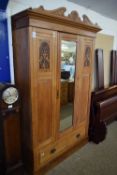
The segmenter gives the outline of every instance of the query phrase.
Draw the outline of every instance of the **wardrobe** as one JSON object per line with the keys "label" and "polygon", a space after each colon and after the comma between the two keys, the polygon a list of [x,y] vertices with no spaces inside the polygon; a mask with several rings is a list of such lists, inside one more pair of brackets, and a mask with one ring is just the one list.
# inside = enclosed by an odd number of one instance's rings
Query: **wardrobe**
{"label": "wardrobe", "polygon": [[43,6],[35,9],[29,8],[13,16],[12,17],[13,44],[14,58],[15,82],[20,92],[21,108],[21,121],[22,125],[21,130],[22,138],[23,162],[26,170],[32,174],[40,174],[57,162],[58,162],[75,149],[80,147],[87,143],[88,137],[89,113],[90,106],[91,84],[92,68],[94,53],[94,48],[96,33],[101,30],[97,24],[93,24],[85,14],[81,20],[77,11],[73,11],[65,17],[66,8],[62,7],[54,10],[45,10]]}

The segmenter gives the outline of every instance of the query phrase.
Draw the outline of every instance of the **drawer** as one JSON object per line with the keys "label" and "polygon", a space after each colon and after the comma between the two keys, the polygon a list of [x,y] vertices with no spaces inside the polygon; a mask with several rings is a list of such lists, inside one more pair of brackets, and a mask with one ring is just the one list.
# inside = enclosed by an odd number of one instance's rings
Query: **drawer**
{"label": "drawer", "polygon": [[85,128],[82,127],[77,130],[73,132],[72,133],[65,136],[63,137],[65,138],[60,138],[56,143],[52,145],[53,144],[43,147],[42,150],[41,148],[37,154],[36,152],[37,158],[37,165],[40,167],[44,166],[46,164],[51,160],[59,156],[63,153],[68,150],[74,145],[80,143],[83,138],[84,140],[85,134]]}
{"label": "drawer", "polygon": [[71,134],[71,138],[69,138],[69,144],[70,146],[76,144],[76,143],[80,143],[86,136],[86,129],[83,127],[79,128],[78,130],[74,131],[72,135]]}
{"label": "drawer", "polygon": [[58,156],[65,151],[66,147],[67,147],[66,143],[61,144],[57,143],[59,144],[56,143],[56,144],[49,146],[46,147],[41,149],[39,153],[40,161],[40,166],[42,166],[46,163],[50,161],[48,160],[51,160]]}

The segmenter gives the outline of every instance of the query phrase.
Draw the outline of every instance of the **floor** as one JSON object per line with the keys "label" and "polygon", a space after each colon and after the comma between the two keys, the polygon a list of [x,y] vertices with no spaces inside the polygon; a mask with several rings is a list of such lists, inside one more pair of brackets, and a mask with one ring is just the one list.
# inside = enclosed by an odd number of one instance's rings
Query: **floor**
{"label": "floor", "polygon": [[[108,131],[106,139],[102,142],[98,144],[90,143],[87,144],[78,151],[73,154],[58,165],[47,173],[45,174],[48,175],[117,175],[117,121],[116,121],[109,125],[108,126]],[[23,172],[19,172],[17,173],[11,175],[24,175]]]}
{"label": "floor", "polygon": [[108,131],[106,139],[102,142],[98,144],[89,143],[83,147],[78,151],[72,155],[49,172],[48,171],[47,175],[117,175],[117,121],[116,121],[109,125],[108,126]]}

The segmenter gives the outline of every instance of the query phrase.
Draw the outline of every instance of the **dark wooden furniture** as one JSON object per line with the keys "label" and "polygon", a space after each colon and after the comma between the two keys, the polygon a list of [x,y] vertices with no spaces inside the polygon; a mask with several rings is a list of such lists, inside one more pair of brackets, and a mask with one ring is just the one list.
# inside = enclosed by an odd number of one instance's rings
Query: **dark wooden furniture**
{"label": "dark wooden furniture", "polygon": [[6,170],[6,166],[4,165],[6,165],[5,152],[4,138],[3,129],[4,131],[3,126],[3,120],[1,116],[0,117],[0,173],[4,175],[5,175]]}
{"label": "dark wooden furniture", "polygon": [[[42,7],[35,9],[28,9],[12,17],[13,31],[14,64],[15,68],[15,77],[16,83],[20,91],[22,104],[21,108],[22,114],[22,131],[24,164],[27,171],[31,174],[41,174],[41,172],[47,165],[50,166],[50,162],[60,159],[63,155],[74,147],[79,148],[82,143],[86,143],[88,136],[89,110],[90,104],[91,85],[92,64],[94,53],[94,43],[97,32],[101,30],[97,25],[92,24],[88,17],[85,14],[82,21],[76,11],[72,11],[68,16],[63,15],[66,10],[64,7],[50,11],[46,10]],[[61,132],[60,131],[60,88],[61,72],[60,68],[61,52],[61,45],[62,41],[71,41],[75,43],[76,47],[76,69],[75,73],[74,112],[72,126]]]}
{"label": "dark wooden furniture", "polygon": [[96,55],[96,71],[97,79],[96,77],[97,81],[96,80],[97,83],[97,90],[104,89],[104,67],[103,54],[103,50],[101,49],[96,49],[95,53]]}
{"label": "dark wooden furniture", "polygon": [[67,80],[63,81],[65,80],[61,81],[61,93],[60,91],[61,97],[61,103],[60,101],[61,105],[61,106],[67,104],[68,102],[68,81]]}
{"label": "dark wooden furniture", "polygon": [[[0,175],[2,172],[2,175],[4,174],[8,174],[8,173],[13,171],[16,167],[21,166],[22,162],[21,163],[22,158],[21,157],[21,148],[20,125],[20,104],[18,99],[14,104],[10,105],[7,104],[3,101],[2,96],[2,86],[6,87],[13,86],[14,88],[14,85],[6,85],[0,84]],[[9,96],[10,96],[10,94],[6,94]]]}
{"label": "dark wooden furniture", "polygon": [[106,124],[109,122],[117,118],[117,85],[113,86],[112,87],[97,91],[92,93],[91,102],[90,118],[89,133],[89,138],[90,140],[96,142],[94,143],[99,143],[99,142],[104,140],[106,136],[106,129],[107,131]]}
{"label": "dark wooden furniture", "polygon": [[74,98],[74,82],[73,81],[69,81],[68,84],[68,100],[69,102],[73,102]]}
{"label": "dark wooden furniture", "polygon": [[[103,50],[101,49],[97,49],[96,52],[96,61],[97,79],[97,87],[95,92],[92,92],[91,101],[90,115],[89,134],[89,140],[93,141],[96,143],[98,143],[104,140],[106,136],[107,130],[106,124],[110,121],[117,117],[117,107],[116,109],[117,104],[117,86],[112,86],[108,88],[104,88],[104,74],[103,55]],[[117,84],[116,83],[116,67],[115,69],[116,63],[116,53],[117,52],[113,51],[111,53],[111,85]]]}
{"label": "dark wooden furniture", "polygon": [[116,85],[117,83],[117,51],[116,50],[112,50],[111,53],[111,63],[110,61],[111,65],[110,71],[111,69],[110,76],[110,85],[113,86],[111,85]]}
{"label": "dark wooden furniture", "polygon": [[69,102],[73,102],[74,98],[74,82],[69,80],[64,80],[62,81],[61,82],[61,93],[60,91],[61,97],[61,105],[64,105],[68,103]]}

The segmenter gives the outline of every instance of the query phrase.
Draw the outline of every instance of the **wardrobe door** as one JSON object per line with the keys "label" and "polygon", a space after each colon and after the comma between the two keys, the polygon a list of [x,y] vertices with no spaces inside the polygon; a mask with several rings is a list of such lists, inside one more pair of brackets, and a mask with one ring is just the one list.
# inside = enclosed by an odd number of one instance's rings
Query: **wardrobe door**
{"label": "wardrobe door", "polygon": [[76,61],[78,52],[77,41],[77,35],[67,34],[63,33],[59,33],[59,37],[58,35],[59,40],[58,45],[59,45],[58,54],[58,79],[57,79],[59,95],[57,108],[58,110],[58,130],[61,136],[68,134],[70,134],[72,130],[73,132],[74,126],[74,122],[75,118],[74,111],[74,98],[75,94],[74,93],[75,81],[76,65]]}
{"label": "wardrobe door", "polygon": [[93,48],[94,42],[92,38],[84,37],[80,37],[79,35],[78,39],[79,43],[79,49],[78,60],[80,65],[80,69],[79,72],[76,72],[76,78],[75,95],[75,112],[77,116],[76,123],[76,127],[77,127],[82,124],[84,124],[86,128],[87,126],[88,128],[88,121],[90,105],[91,87],[91,83],[92,65],[92,59],[94,56]]}
{"label": "wardrobe door", "polygon": [[31,57],[31,71],[32,69],[31,76],[31,80],[32,90],[31,88],[32,94],[32,111],[33,117],[32,115],[33,131],[33,141],[35,145],[40,147],[50,143],[54,141],[55,140],[56,112],[56,76],[57,56],[57,33],[54,31],[46,30],[37,28],[33,28],[32,33],[32,49],[33,51]]}

